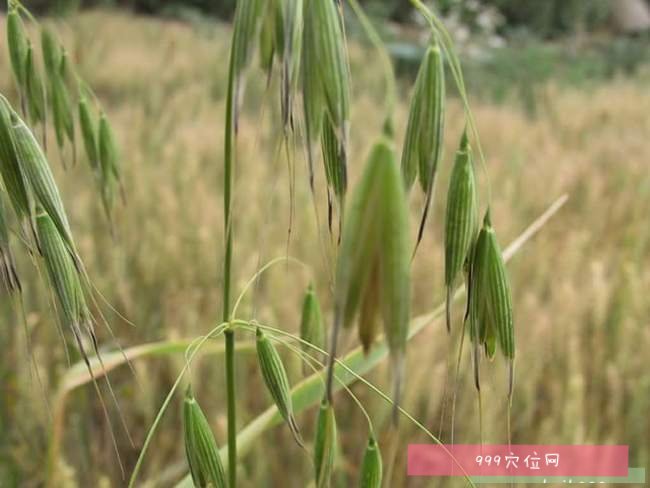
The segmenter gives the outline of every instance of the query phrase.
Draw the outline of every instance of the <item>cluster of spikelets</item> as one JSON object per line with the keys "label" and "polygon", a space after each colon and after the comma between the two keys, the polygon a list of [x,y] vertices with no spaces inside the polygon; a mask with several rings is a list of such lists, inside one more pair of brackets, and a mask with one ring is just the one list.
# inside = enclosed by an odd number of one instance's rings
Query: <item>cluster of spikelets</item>
{"label": "cluster of spikelets", "polygon": [[464,272],[468,293],[467,306],[464,321],[473,345],[474,370],[476,388],[480,390],[479,371],[481,348],[489,359],[494,358],[498,341],[502,353],[509,363],[509,381],[508,398],[512,395],[514,359],[514,327],[511,292],[500,248],[491,222],[489,206],[486,211],[482,225],[479,230],[477,195],[472,152],[466,133],[463,133],[451,175],[447,197],[445,228],[445,261],[446,313],[447,330],[451,332],[451,306],[454,287],[460,276]]}
{"label": "cluster of spikelets", "polygon": [[[28,11],[16,1],[8,3],[7,26],[7,42],[12,68],[20,97],[19,110],[0,94],[0,176],[2,183],[0,194],[0,279],[7,290],[20,300],[21,284],[10,246],[11,233],[17,234],[34,262],[42,267],[52,293],[53,307],[57,312],[61,332],[68,330],[92,378],[109,425],[110,420],[90,363],[90,356],[96,356],[102,365],[95,326],[102,314],[90,311],[95,305],[92,285],[76,248],[68,218],[46,154],[46,132],[48,120],[52,121],[61,154],[68,144],[75,150],[75,117],[68,85],[73,75],[73,69],[65,50],[45,28],[41,32],[41,52],[44,69],[40,71],[31,42],[23,23],[23,16],[33,20]],[[113,196],[119,184],[119,174],[117,150],[110,126],[102,114],[94,124],[92,112],[80,88],[79,122],[89,158],[97,168],[106,214],[110,215]],[[39,126],[43,129],[41,146],[31,127]],[[10,216],[4,203],[6,197],[15,216]],[[10,225],[15,221],[19,229],[15,232]],[[106,379],[109,390],[113,394],[110,382]],[[83,81],[76,79],[81,88]]]}
{"label": "cluster of spikelets", "polygon": [[[86,297],[89,284],[80,257],[77,253],[65,210],[45,154],[31,131],[5,98],[0,95],[0,172],[5,190],[18,221],[21,225],[24,242],[29,243],[31,254],[41,254],[63,322],[72,332],[81,354],[87,360],[87,354],[84,337],[91,339],[93,350],[97,351],[97,341]],[[20,291],[20,285],[9,247],[7,220],[3,205],[2,226],[0,244],[4,268],[2,273],[6,287],[11,291]]]}
{"label": "cluster of spikelets", "polygon": [[[314,193],[315,145],[320,142],[331,219],[333,203],[338,205],[340,227],[335,271],[333,323],[330,333],[325,394],[319,408],[313,450],[314,477],[318,488],[329,486],[335,459],[337,436],[332,394],[339,329],[355,327],[366,353],[380,334],[379,322],[392,359],[394,420],[397,416],[409,329],[411,260],[414,250],[410,237],[408,195],[416,178],[426,198],[416,243],[422,238],[439,165],[442,161],[445,114],[445,64],[449,65],[459,90],[464,93],[462,75],[447,32],[424,6],[420,6],[432,29],[432,40],[423,59],[414,88],[400,165],[389,124],[385,124],[384,133],[371,149],[359,182],[346,203],[350,105],[350,75],[341,3],[334,0],[238,0],[231,51],[226,130],[226,159],[230,158],[237,130],[238,107],[243,93],[243,74],[252,60],[255,42],[259,39],[261,66],[271,78],[277,65],[280,75],[280,102],[284,135],[301,134],[306,150],[310,188]],[[463,273],[469,290],[463,326],[473,341],[478,386],[478,360],[483,351],[489,359],[495,355],[497,342],[512,368],[514,357],[514,334],[510,290],[500,250],[487,212],[482,226],[479,230],[477,185],[470,136],[464,133],[454,162],[447,195],[445,227],[445,284],[447,288],[447,324],[450,331],[452,294]],[[258,360],[263,379],[271,397],[298,444],[304,446],[294,414],[289,378],[273,342],[258,326],[256,331]],[[225,486],[223,472],[210,429],[205,422],[186,420],[186,446],[193,479],[196,485]],[[314,289],[309,286],[303,304],[299,354],[314,357],[314,351],[324,351],[326,339],[323,317]],[[360,486],[381,487],[382,467],[380,451],[371,428],[361,469]],[[302,118],[294,116],[294,107],[297,96],[302,95]],[[479,140],[468,108],[469,134]],[[198,407],[193,407],[197,418],[203,418]]]}
{"label": "cluster of spikelets", "polygon": [[[42,28],[40,38],[42,69],[39,64],[34,47],[23,22],[23,17],[34,20],[27,10],[18,2],[11,0],[8,5],[7,24],[7,43],[12,68],[20,96],[21,110],[32,126],[40,125],[43,130],[43,147],[47,148],[46,126],[50,121],[54,128],[57,145],[61,154],[70,145],[73,164],[76,159],[76,122],[79,126],[86,155],[97,180],[105,213],[110,222],[118,191],[122,193],[118,151],[111,127],[97,99],[90,89],[76,73],[66,50],[56,39],[52,32],[46,28]],[[74,108],[74,94],[77,98],[78,108]]]}

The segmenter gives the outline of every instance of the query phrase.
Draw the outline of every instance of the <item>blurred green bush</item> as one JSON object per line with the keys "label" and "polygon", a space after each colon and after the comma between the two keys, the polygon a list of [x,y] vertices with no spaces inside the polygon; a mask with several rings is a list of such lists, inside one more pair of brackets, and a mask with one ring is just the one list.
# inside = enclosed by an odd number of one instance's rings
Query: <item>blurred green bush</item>
{"label": "blurred green bush", "polygon": [[[607,19],[611,2],[607,0],[437,0],[426,2],[445,15],[451,12],[459,12],[462,18],[464,12],[480,10],[484,7],[495,7],[505,18],[505,29],[522,28],[542,37],[562,35],[578,29],[593,29],[603,24]],[[25,4],[36,11],[48,11],[65,12],[76,8],[100,5],[112,5],[126,7],[142,13],[167,15],[190,10],[224,18],[231,18],[236,0],[24,0]],[[407,21],[411,18],[412,7],[409,0],[366,0],[361,2],[374,13],[390,17],[394,20]]]}

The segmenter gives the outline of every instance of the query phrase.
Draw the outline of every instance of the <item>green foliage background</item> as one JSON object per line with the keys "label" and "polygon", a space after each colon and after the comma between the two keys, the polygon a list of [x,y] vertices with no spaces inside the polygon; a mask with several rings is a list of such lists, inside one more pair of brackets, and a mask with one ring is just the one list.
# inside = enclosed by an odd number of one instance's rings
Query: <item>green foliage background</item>
{"label": "green foliage background", "polygon": [[[546,37],[569,33],[578,29],[592,29],[603,25],[608,18],[610,0],[439,0],[429,3],[444,14],[454,10],[460,12],[478,7],[494,7],[503,15],[506,21],[505,28],[524,28],[538,35]],[[42,12],[46,11],[65,12],[81,7],[88,7],[101,5],[123,7],[142,13],[153,14],[176,15],[184,11],[191,10],[204,14],[227,19],[231,17],[236,1],[231,0],[30,0],[24,3],[34,10]],[[405,21],[410,19],[411,6],[409,0],[366,0],[363,4],[372,11],[395,20]]]}

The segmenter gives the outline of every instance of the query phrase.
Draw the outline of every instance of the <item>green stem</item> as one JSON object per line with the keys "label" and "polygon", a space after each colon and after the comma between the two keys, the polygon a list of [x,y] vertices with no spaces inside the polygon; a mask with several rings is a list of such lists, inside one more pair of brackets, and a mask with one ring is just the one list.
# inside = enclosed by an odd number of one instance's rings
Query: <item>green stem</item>
{"label": "green stem", "polygon": [[235,354],[234,331],[230,330],[224,332],[226,345],[226,370],[227,392],[227,408],[228,436],[228,466],[229,486],[235,488],[236,484],[237,452],[236,409],[234,362]]}
{"label": "green stem", "polygon": [[[228,322],[230,318],[230,297],[232,253],[231,199],[233,148],[234,135],[233,130],[233,106],[235,102],[233,94],[234,81],[235,80],[233,54],[231,50],[226,105],[225,137],[224,152],[224,197],[223,204],[224,218],[225,248],[223,286],[223,321]],[[228,438],[228,465],[229,487],[235,488],[237,484],[236,466],[237,458],[236,407],[235,389],[234,330],[225,330],[226,360],[227,404]]]}

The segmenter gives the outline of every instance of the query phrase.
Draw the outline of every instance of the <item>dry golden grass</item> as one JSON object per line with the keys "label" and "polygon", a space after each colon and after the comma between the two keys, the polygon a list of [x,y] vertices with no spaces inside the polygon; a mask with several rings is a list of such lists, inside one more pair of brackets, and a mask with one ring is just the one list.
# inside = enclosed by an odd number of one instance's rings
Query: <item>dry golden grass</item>
{"label": "dry golden grass", "polygon": [[[546,205],[565,192],[571,196],[568,205],[509,265],[514,297],[518,352],[513,418],[514,443],[630,443],[631,466],[650,466],[650,371],[646,352],[650,346],[650,226],[647,221],[650,210],[650,94],[643,80],[618,80],[583,92],[548,86],[537,118],[532,120],[512,105],[473,104],[492,179],[493,222],[503,245],[516,236]],[[57,161],[55,170],[82,256],[95,283],[110,303],[137,325],[134,329],[108,313],[123,346],[161,339],[197,336],[212,327],[219,316],[222,244],[221,177],[223,98],[229,31],[223,26],[185,24],[104,13],[88,13],[57,27],[85,76],[105,104],[121,145],[128,204],[116,213],[118,241],[111,243],[86,162],[64,173]],[[266,97],[263,75],[254,70],[240,130],[235,193],[235,290],[239,290],[261,263],[286,253],[289,198],[286,161],[277,154],[279,110],[275,93]],[[8,358],[0,363],[6,394],[2,427],[7,425],[12,457],[0,471],[16,472],[22,487],[42,480],[48,422],[37,386],[30,380],[21,334],[4,332]],[[60,475],[72,486],[94,486],[100,481],[122,486],[105,427],[91,391],[81,390],[69,401],[62,457],[57,460]],[[462,127],[460,105],[454,100],[449,106],[447,136],[432,218],[413,267],[415,315],[430,310],[442,301],[444,290],[442,237],[444,197],[453,155]],[[449,343],[442,321],[426,331],[408,351],[410,372],[404,405],[437,434]],[[182,363],[182,357],[135,362],[140,385],[126,372],[116,371],[113,381],[136,443],[140,443]],[[312,265],[326,320],[331,319],[330,266],[322,245],[328,246],[323,192],[318,195],[321,232],[317,232],[307,182],[303,153],[298,154],[296,210],[289,253]],[[351,181],[355,182],[369,146],[380,132],[381,76],[373,55],[352,45],[353,107],[350,159]],[[295,268],[278,267],[261,281],[252,300],[245,300],[241,313],[295,332],[299,328],[301,299],[310,277]],[[258,447],[266,456],[252,456],[243,461],[241,478],[246,486],[264,486],[262,479],[287,480],[286,472],[296,473],[289,486],[302,486],[310,474],[309,459],[300,454],[287,429],[276,429]],[[52,395],[66,364],[42,290],[34,276],[27,291],[28,323],[48,393]],[[158,486],[166,486],[184,469],[179,402],[167,416],[145,468],[144,478],[165,480]],[[205,360],[193,371],[197,394],[219,440],[225,440],[225,399],[221,358]],[[505,442],[505,372],[499,360],[484,371],[484,441]],[[352,483],[367,437],[361,415],[351,402],[337,404],[340,437],[349,464],[341,465],[337,487]],[[456,416],[456,442],[478,442],[477,401],[465,355]],[[247,421],[268,404],[252,355],[239,359],[240,422]],[[13,95],[6,51],[0,50],[0,91]],[[361,387],[354,388],[379,419],[390,412]],[[119,439],[128,470],[138,456],[123,436]],[[406,122],[405,86],[396,122],[400,142]],[[404,423],[403,443],[426,439]],[[399,458],[392,486],[403,486],[403,458]],[[485,173],[478,171],[482,201],[486,198]],[[443,440],[449,441],[450,418],[443,421]],[[289,375],[297,379],[300,365],[292,363]],[[3,327],[18,331],[21,324],[6,321]],[[313,424],[312,414],[297,420],[306,426]],[[385,386],[385,371],[371,377]],[[20,262],[21,271],[28,275],[29,262]],[[412,202],[415,223],[419,202]]]}

